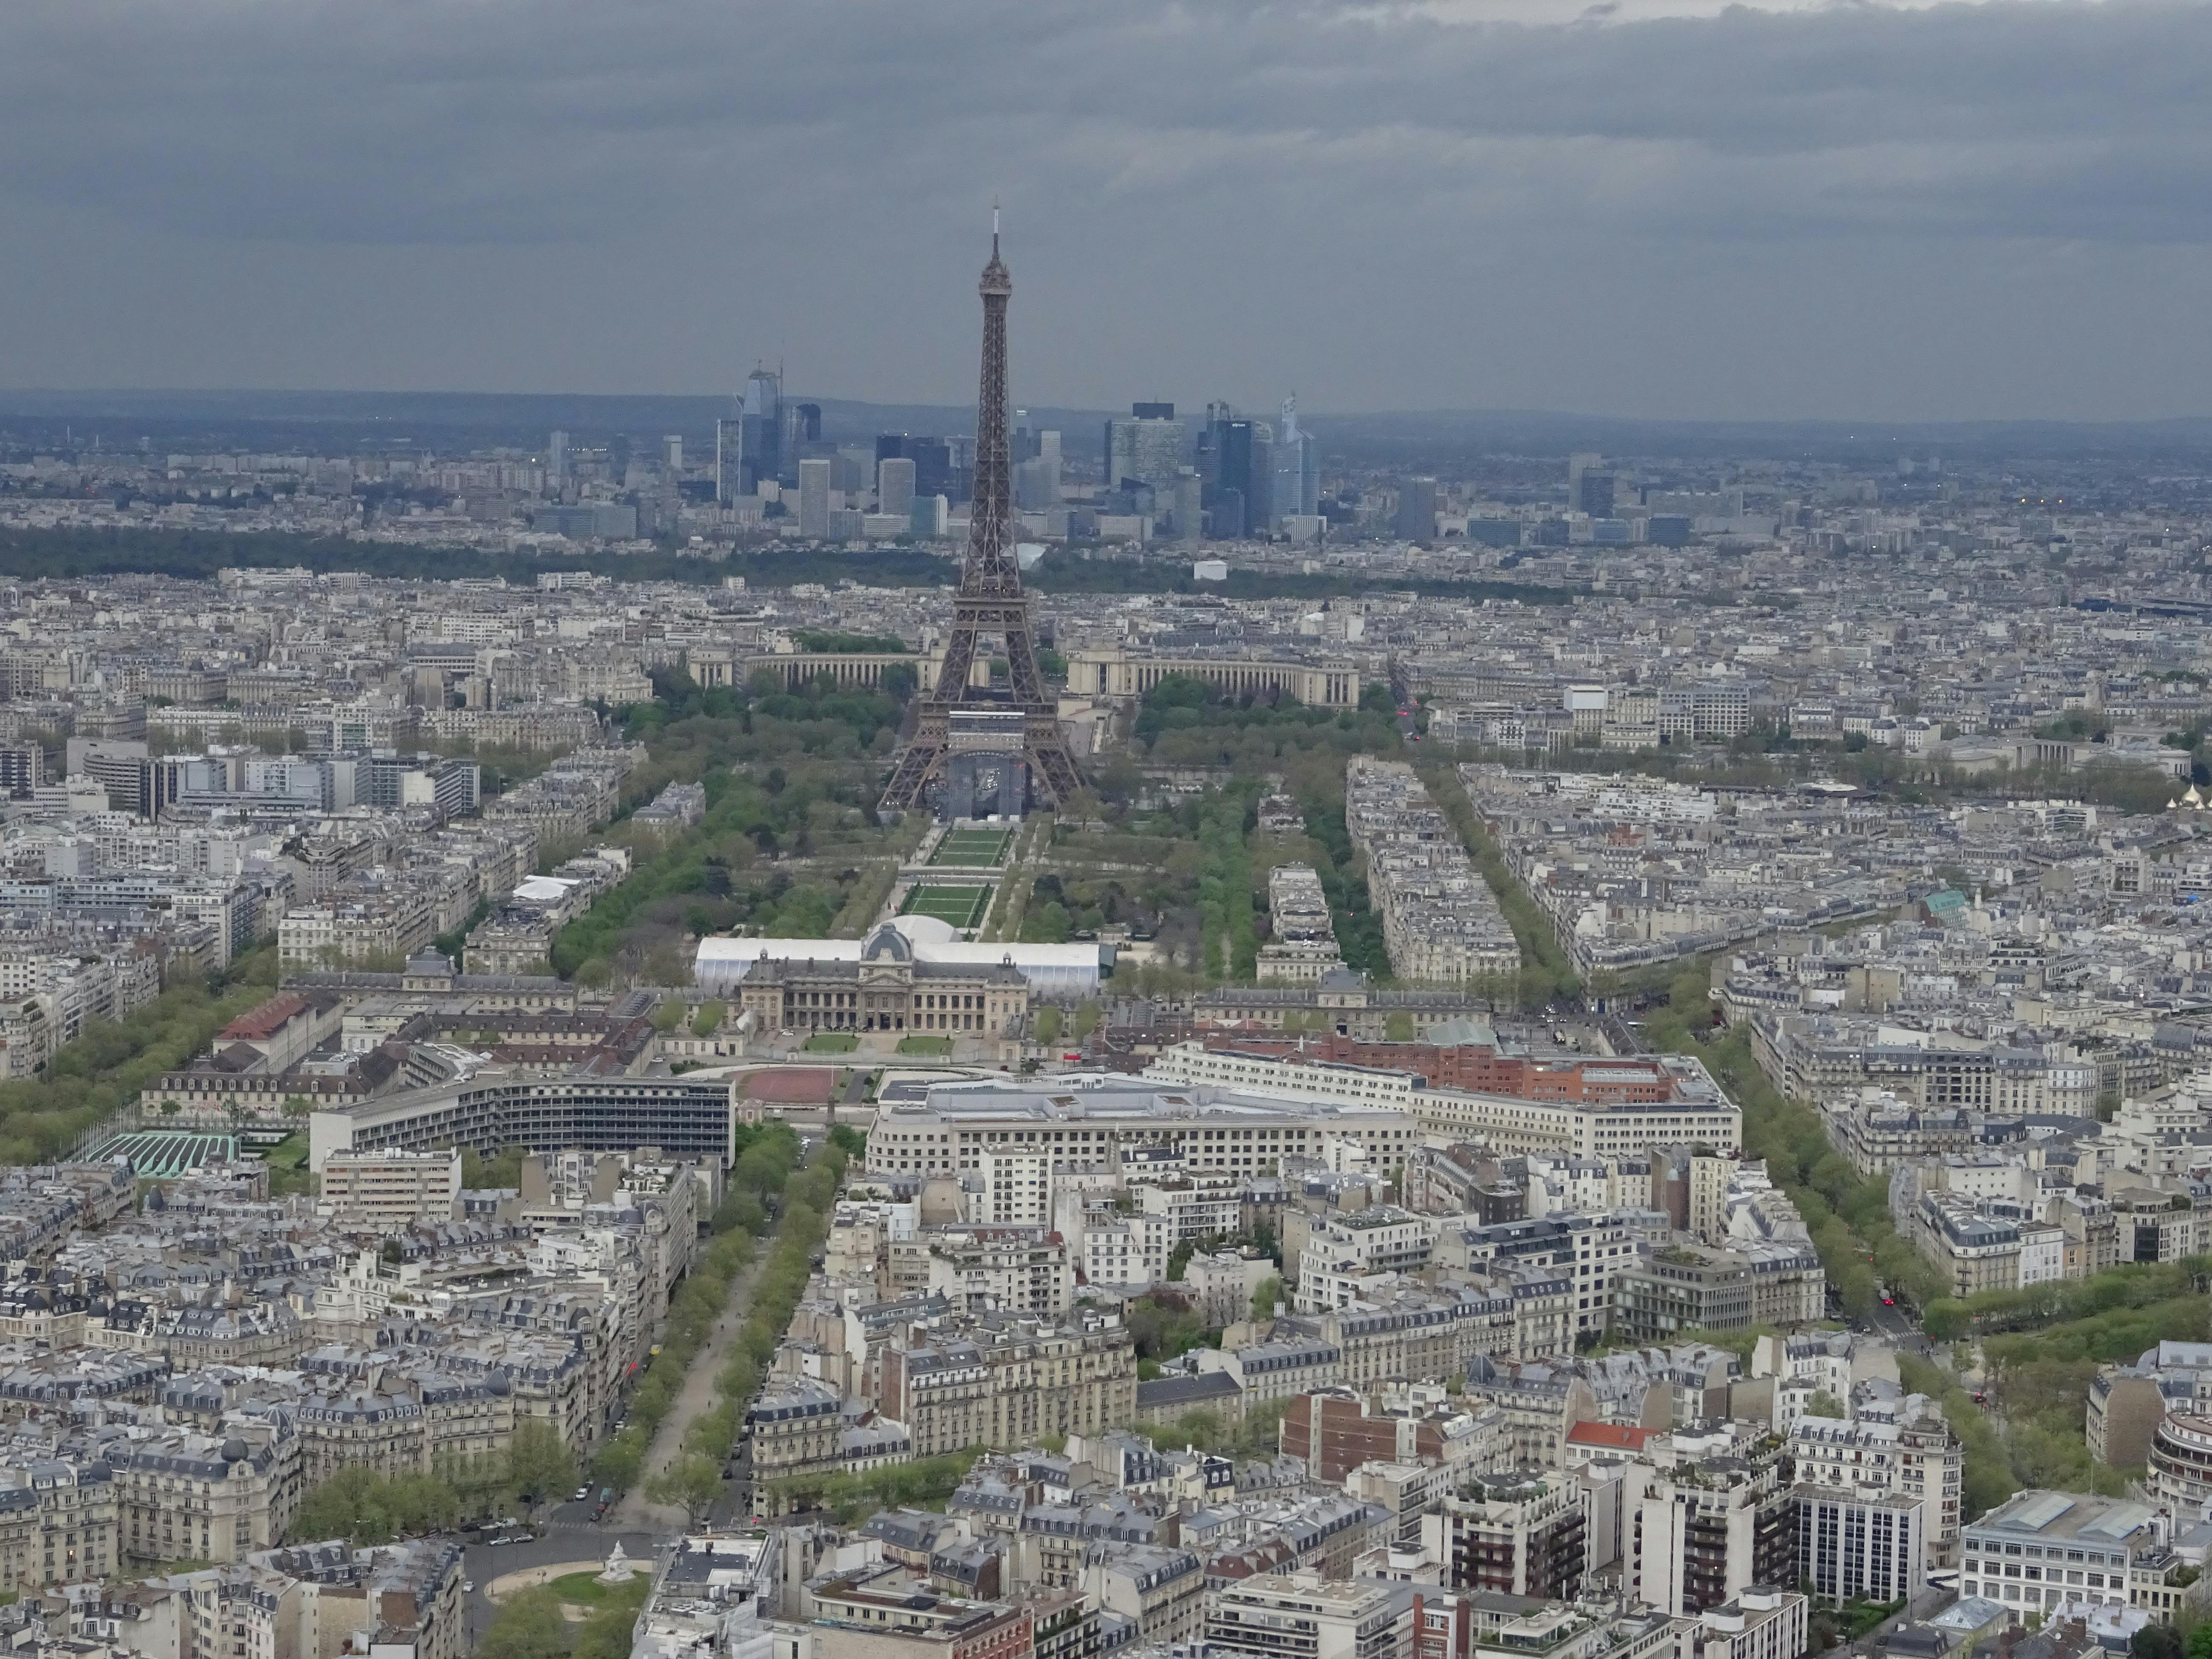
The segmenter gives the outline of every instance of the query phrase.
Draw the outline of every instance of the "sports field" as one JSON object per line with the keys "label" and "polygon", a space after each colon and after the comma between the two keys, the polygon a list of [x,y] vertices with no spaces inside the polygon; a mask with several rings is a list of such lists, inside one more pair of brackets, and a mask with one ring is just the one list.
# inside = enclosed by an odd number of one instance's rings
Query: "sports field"
{"label": "sports field", "polygon": [[168,1179],[187,1175],[206,1163],[234,1160],[238,1155],[237,1137],[227,1133],[205,1133],[176,1130],[143,1130],[123,1134],[112,1139],[94,1153],[90,1161],[106,1163],[119,1157],[130,1158],[134,1176],[143,1179]]}
{"label": "sports field", "polygon": [[948,831],[928,860],[931,865],[975,867],[1002,866],[1011,852],[1016,832],[1012,829],[980,828],[957,828]]}
{"label": "sports field", "polygon": [[994,889],[990,884],[921,884],[911,890],[902,913],[937,917],[957,929],[971,929],[980,926],[988,908]]}
{"label": "sports field", "polygon": [[751,1072],[744,1077],[744,1097],[751,1100],[787,1104],[821,1104],[834,1097],[838,1073],[832,1067],[779,1067]]}

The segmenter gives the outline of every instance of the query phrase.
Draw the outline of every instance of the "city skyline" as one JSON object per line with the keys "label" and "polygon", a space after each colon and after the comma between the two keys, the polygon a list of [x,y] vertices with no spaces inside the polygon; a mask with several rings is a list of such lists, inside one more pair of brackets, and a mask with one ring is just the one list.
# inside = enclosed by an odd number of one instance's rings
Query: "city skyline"
{"label": "city skyline", "polygon": [[2188,325],[2205,283],[2207,223],[2186,180],[2207,135],[2191,90],[2212,34],[2202,6],[1987,4],[1911,9],[1410,8],[1034,9],[1011,24],[994,9],[777,11],[738,18],[675,0],[610,21],[536,0],[499,15],[445,15],[432,33],[374,14],[246,4],[216,15],[28,6],[0,26],[0,195],[12,223],[0,301],[28,319],[0,374],[11,386],[427,387],[729,394],[757,358],[810,366],[804,381],[866,399],[957,403],[966,380],[960,317],[943,296],[994,189],[1038,301],[1011,378],[1015,401],[1110,408],[1168,382],[1263,409],[1292,389],[1312,410],[1574,408],[1635,417],[2136,419],[2203,414],[2208,349]]}

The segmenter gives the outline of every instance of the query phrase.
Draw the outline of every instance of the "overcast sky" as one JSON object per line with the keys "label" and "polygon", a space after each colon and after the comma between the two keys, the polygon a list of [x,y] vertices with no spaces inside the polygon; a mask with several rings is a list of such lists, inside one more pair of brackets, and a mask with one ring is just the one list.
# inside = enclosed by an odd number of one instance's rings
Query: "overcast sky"
{"label": "overcast sky", "polygon": [[2211,412],[2212,5],[2075,0],[1723,9],[1702,0],[1440,0],[1418,6],[1187,0],[5,0],[0,34],[0,385],[720,392],[761,358],[784,361],[793,387],[831,396],[952,403],[973,398],[976,298],[993,193],[1005,202],[1016,401],[1103,406],[1155,397],[1264,405],[1294,390],[1308,410],[1524,407],[1656,416],[2145,417]]}

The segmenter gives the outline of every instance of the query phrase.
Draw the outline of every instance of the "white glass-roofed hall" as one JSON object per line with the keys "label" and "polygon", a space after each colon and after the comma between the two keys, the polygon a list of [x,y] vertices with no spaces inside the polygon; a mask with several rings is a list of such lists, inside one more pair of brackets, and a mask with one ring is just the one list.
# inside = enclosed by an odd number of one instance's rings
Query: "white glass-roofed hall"
{"label": "white glass-roofed hall", "polygon": [[[1027,982],[1033,998],[1054,1001],[1079,999],[1097,993],[1112,949],[1091,942],[1054,944],[962,941],[949,925],[935,917],[908,915],[884,922],[875,931],[895,930],[911,948],[911,960],[922,964],[978,969],[1009,963]],[[733,992],[756,963],[763,959],[859,963],[877,935],[866,939],[706,937],[699,940],[695,960],[695,982],[701,990],[718,994]]]}

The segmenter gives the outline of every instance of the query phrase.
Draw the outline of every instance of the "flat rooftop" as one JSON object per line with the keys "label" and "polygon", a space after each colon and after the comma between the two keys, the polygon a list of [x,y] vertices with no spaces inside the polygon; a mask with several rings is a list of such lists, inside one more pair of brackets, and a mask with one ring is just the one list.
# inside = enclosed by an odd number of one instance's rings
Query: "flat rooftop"
{"label": "flat rooftop", "polygon": [[921,1099],[884,1103],[882,1117],[887,1121],[953,1119],[987,1123],[1130,1123],[1166,1118],[1227,1122],[1267,1122],[1326,1117],[1352,1119],[1404,1116],[1402,1113],[1355,1103],[1245,1095],[1206,1087],[1165,1088],[1147,1085],[1042,1091],[955,1085],[932,1088]]}

